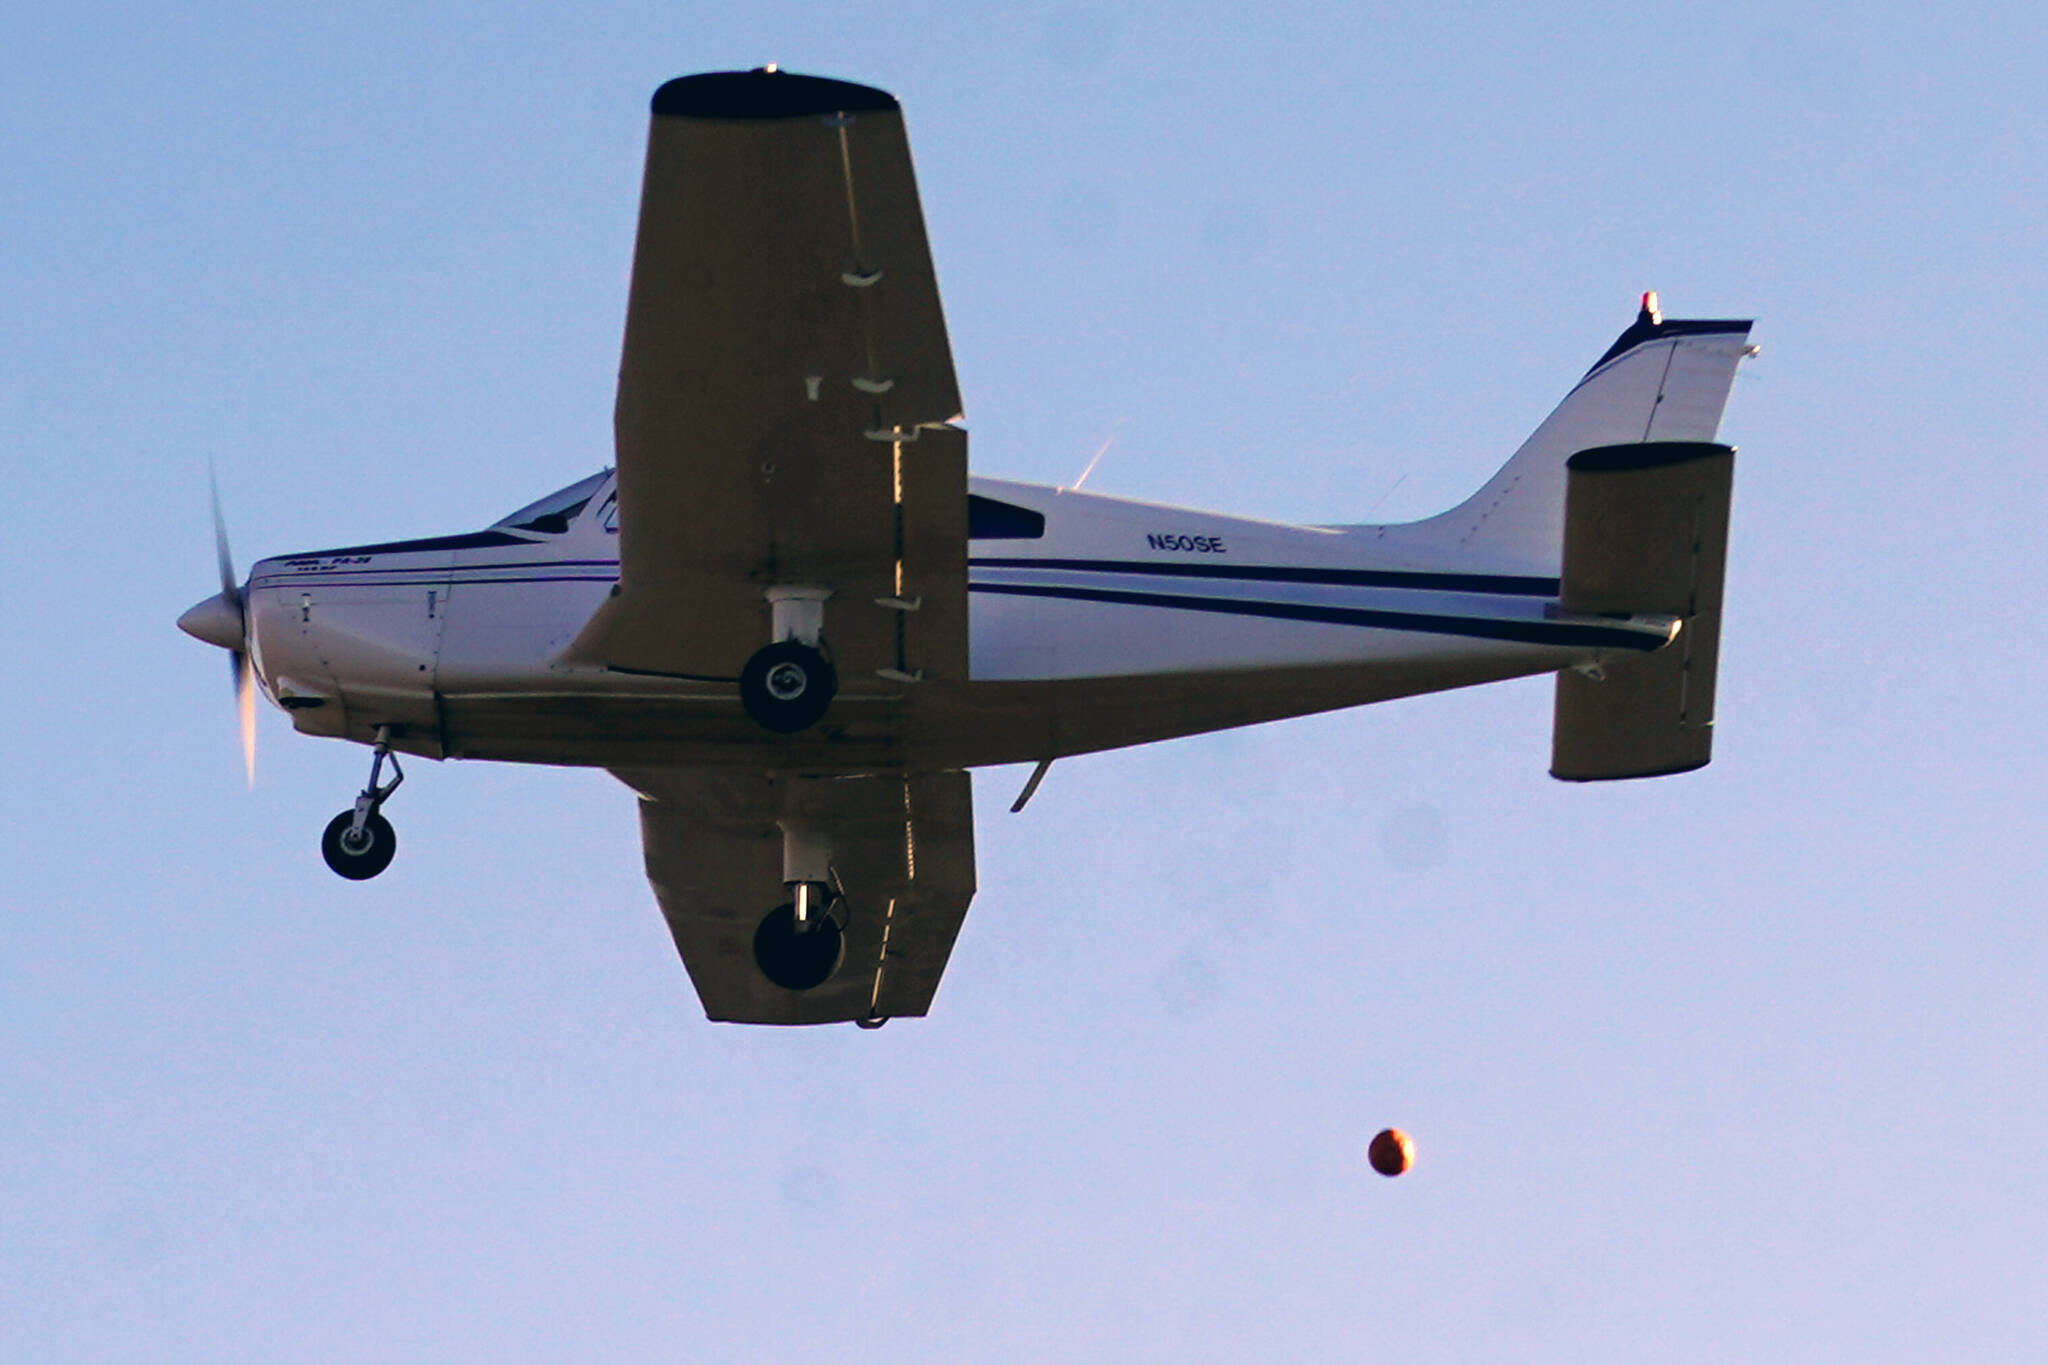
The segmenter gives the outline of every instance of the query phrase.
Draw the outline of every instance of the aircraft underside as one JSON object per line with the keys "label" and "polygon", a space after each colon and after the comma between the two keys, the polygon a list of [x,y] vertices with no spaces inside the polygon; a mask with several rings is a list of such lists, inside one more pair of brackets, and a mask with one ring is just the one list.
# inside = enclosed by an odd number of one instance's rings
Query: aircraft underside
{"label": "aircraft underside", "polygon": [[915,725],[904,725],[902,695],[840,696],[830,726],[781,741],[765,754],[758,731],[738,709],[732,689],[709,684],[654,690],[640,680],[627,689],[409,695],[354,689],[318,708],[293,711],[300,732],[372,743],[388,727],[394,749],[426,757],[614,768],[624,765],[727,767],[808,773],[954,769],[1036,761],[1124,747],[1557,670],[1575,661],[1571,652],[1519,648],[1444,660],[1321,665],[1243,672],[1198,672],[1095,679],[947,684],[926,692]]}

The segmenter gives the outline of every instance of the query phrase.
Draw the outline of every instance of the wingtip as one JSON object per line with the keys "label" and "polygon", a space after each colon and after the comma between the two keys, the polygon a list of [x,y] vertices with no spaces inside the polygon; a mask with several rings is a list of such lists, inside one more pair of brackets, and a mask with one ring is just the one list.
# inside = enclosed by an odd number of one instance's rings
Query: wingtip
{"label": "wingtip", "polygon": [[895,98],[882,90],[855,83],[782,71],[773,63],[755,70],[702,73],[671,79],[656,90],[650,107],[654,116],[710,119],[761,120],[860,112],[895,111],[901,108]]}

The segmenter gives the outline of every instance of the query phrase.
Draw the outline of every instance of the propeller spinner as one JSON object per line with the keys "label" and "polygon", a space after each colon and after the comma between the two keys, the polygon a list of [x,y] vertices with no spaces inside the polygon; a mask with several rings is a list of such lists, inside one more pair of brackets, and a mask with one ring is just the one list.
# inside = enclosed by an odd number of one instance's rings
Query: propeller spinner
{"label": "propeller spinner", "polygon": [[212,505],[221,591],[187,610],[178,620],[179,627],[193,637],[229,651],[242,751],[248,783],[253,787],[255,760],[255,671],[248,646],[245,598],[235,574],[216,483],[212,489]]}

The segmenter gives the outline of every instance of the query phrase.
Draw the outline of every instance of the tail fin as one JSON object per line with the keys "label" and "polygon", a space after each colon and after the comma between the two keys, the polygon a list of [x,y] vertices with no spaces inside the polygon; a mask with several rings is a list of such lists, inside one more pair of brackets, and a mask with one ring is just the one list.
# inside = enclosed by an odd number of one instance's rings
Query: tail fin
{"label": "tail fin", "polygon": [[1567,459],[1583,449],[1621,444],[1714,441],[1738,363],[1748,353],[1749,320],[1665,320],[1654,293],[1644,294],[1640,315],[1502,468],[1476,494],[1447,513],[1401,528],[1402,539],[1426,540],[1508,569],[1552,575],[1558,573],[1563,545]]}

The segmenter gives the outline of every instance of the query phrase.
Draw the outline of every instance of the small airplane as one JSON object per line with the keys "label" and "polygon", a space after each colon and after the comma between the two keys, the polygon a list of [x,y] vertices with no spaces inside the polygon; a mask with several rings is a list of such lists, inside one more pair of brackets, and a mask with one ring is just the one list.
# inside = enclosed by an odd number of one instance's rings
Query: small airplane
{"label": "small airplane", "polygon": [[230,653],[250,775],[258,689],[302,732],[372,745],[369,782],[323,834],[325,861],[346,879],[374,878],[396,850],[384,808],[404,777],[398,755],[604,767],[638,793],[647,876],[710,1019],[762,1023],[880,1022],[926,1013],[976,887],[969,768],[1033,762],[1019,811],[1057,758],[1539,673],[1557,673],[1552,773],[1575,782],[1680,773],[1709,761],[1733,450],[1714,440],[1751,323],[1665,319],[1654,297],[1501,470],[1451,511],[1403,525],[1291,525],[969,475],[958,393],[899,103],[880,89],[767,68],[676,78],[655,93],[615,415],[616,463],[475,532],[268,557],[237,583],[215,498],[221,591],[181,616],[183,630]]}

